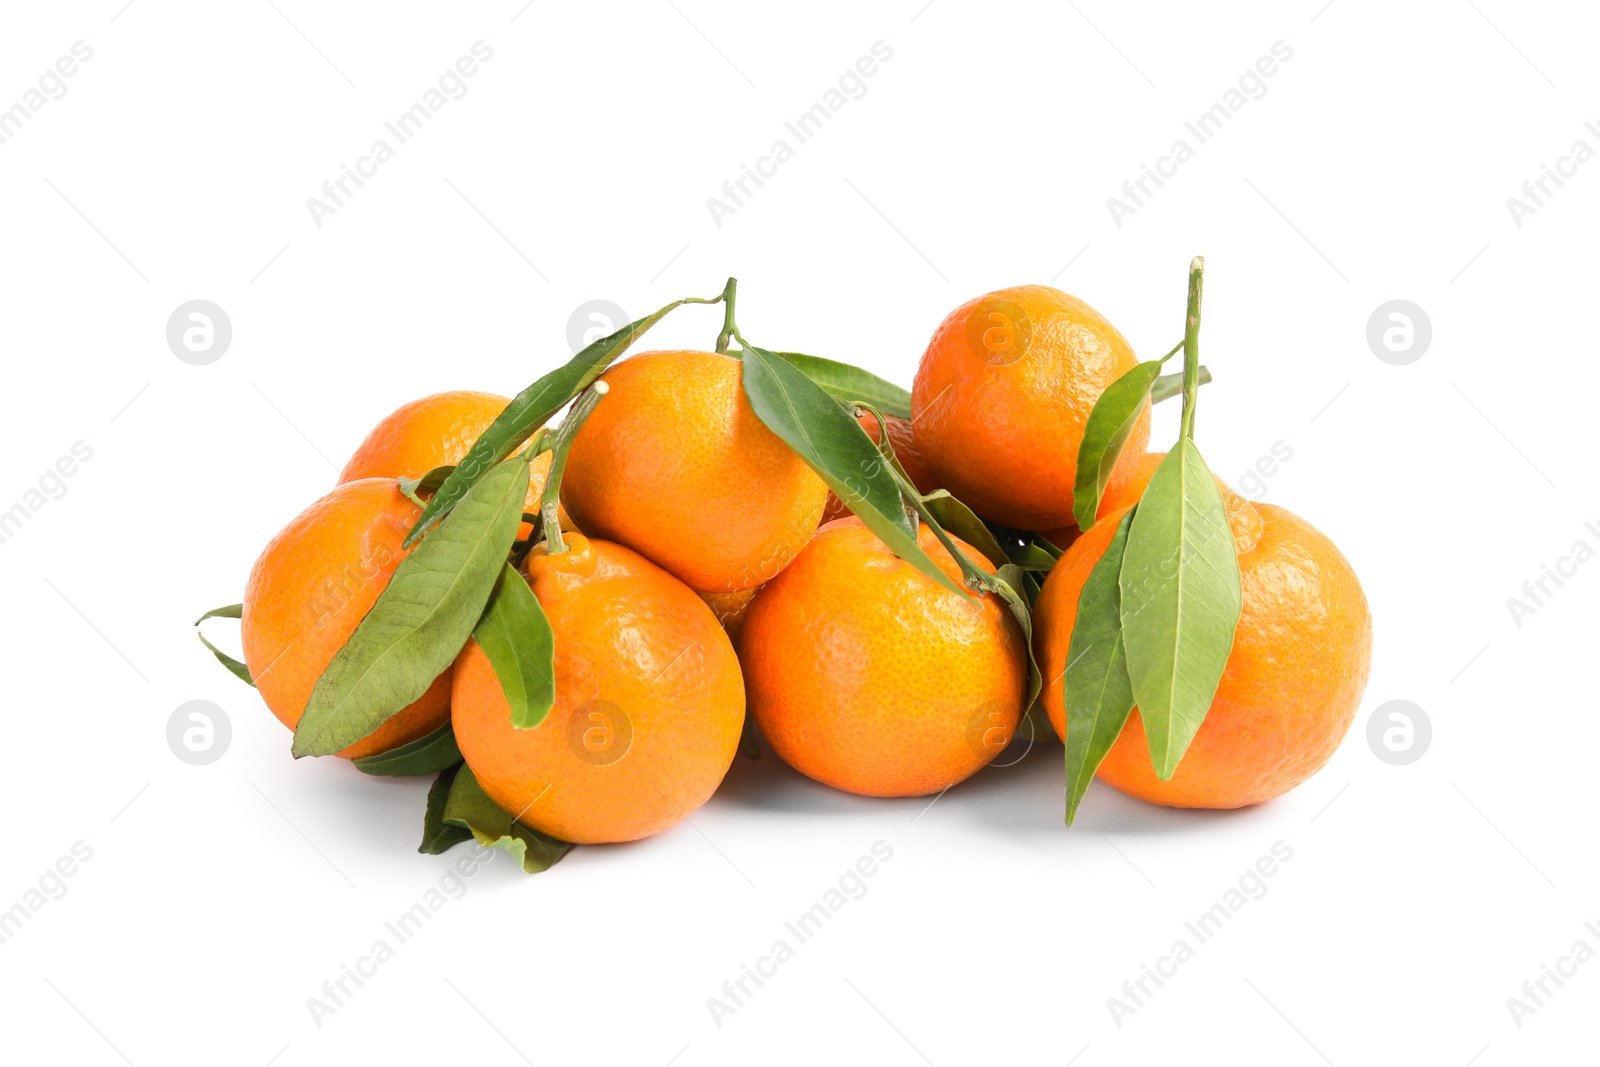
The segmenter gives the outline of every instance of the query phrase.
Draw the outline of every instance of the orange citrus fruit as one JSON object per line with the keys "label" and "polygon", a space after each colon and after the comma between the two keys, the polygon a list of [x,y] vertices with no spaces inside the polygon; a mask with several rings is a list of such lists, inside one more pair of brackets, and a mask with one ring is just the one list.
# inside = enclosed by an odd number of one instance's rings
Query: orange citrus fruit
{"label": "orange citrus fruit", "polygon": [[[1224,673],[1208,713],[1171,779],[1162,782],[1155,776],[1139,711],[1135,709],[1098,770],[1098,777],[1124,793],[1157,804],[1180,807],[1235,808],[1275,798],[1306,780],[1330,760],[1355,715],[1371,667],[1371,619],[1364,593],[1348,562],[1327,537],[1283,507],[1252,503],[1222,487],[1241,571],[1242,611]],[[1045,582],[1035,610],[1035,651],[1045,678],[1044,704],[1058,735],[1065,737],[1064,674],[1080,591],[1091,569],[1109,546],[1125,507],[1104,515],[1066,551]]]}
{"label": "orange citrus fruit", "polygon": [[[1009,744],[1021,715],[1028,674],[1027,652],[1021,629],[997,596],[969,597],[945,589],[895,555],[853,515],[821,527],[798,557],[759,592],[746,617],[739,644],[752,715],[780,757],[804,774],[838,789],[869,796],[913,796],[939,792],[976,772]],[[918,541],[946,574],[961,583],[957,563],[924,525]],[[962,544],[963,552],[987,571],[993,570],[980,553]]]}
{"label": "orange citrus fruit", "polygon": [[[341,483],[371,477],[391,478],[407,477],[420,478],[436,467],[459,464],[479,437],[511,402],[505,397],[478,391],[447,391],[408,402],[380,421],[351,456],[339,478]],[[530,465],[530,482],[525,508],[528,513],[536,513],[552,462],[551,452],[536,455]],[[564,510],[558,513],[563,530],[572,528]],[[525,523],[519,536],[526,537],[530,529]]]}
{"label": "orange citrus fruit", "polygon": [[[1061,291],[1043,286],[1023,286],[996,291],[957,307],[938,327],[923,356],[913,385],[912,418],[915,439],[938,482],[982,516],[1019,529],[1052,530],[1070,524],[1077,454],[1089,414],[1104,389],[1138,362],[1133,350],[1115,327],[1089,305]],[[1148,403],[1136,422],[1112,478],[1112,485],[1127,479],[1149,436]]]}
{"label": "orange citrus fruit", "polygon": [[[370,478],[344,483],[309,507],[272,539],[255,563],[246,586],[241,620],[244,659],[264,701],[280,721],[293,730],[299,721],[318,678],[378,598],[406,553],[400,546],[421,510],[401,493],[392,478]],[[445,723],[449,716],[450,673],[448,668],[418,700],[392,717],[371,734],[338,754],[352,759],[383,752],[424,736]]]}
{"label": "orange citrus fruit", "polygon": [[[927,493],[937,487],[937,483],[915,443],[910,421],[893,415],[884,415],[884,421],[887,426],[891,448],[910,479],[920,492]],[[830,491],[820,522],[824,524],[851,513],[849,508]],[[864,410],[858,416],[858,421],[874,442],[880,443],[881,431],[877,418]]]}
{"label": "orange citrus fruit", "polygon": [[632,550],[613,543],[570,534],[565,552],[549,555],[545,544],[535,548],[526,561],[529,580],[555,635],[555,703],[546,720],[531,729],[515,730],[499,680],[476,642],[469,642],[456,663],[452,715],[456,738],[466,762],[489,797],[527,825],[562,840],[578,843],[623,842],[657,833],[697,809],[713,794],[733,759],[744,719],[744,690],[734,649],[709,608],[685,585]]}
{"label": "orange citrus fruit", "polygon": [[575,436],[561,488],[563,501],[580,530],[629,546],[700,592],[727,592],[757,586],[774,576],[803,548],[823,509],[828,487],[756,415],[742,391],[742,362],[724,355],[694,351],[656,351],[632,357],[604,372],[610,391]]}

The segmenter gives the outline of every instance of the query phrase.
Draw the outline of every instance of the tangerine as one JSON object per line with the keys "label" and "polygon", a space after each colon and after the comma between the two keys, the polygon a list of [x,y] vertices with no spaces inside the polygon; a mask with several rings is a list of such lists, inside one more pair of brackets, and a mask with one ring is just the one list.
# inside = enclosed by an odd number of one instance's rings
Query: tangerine
{"label": "tangerine", "polygon": [[[1071,524],[1077,454],[1091,410],[1104,389],[1138,362],[1133,350],[1113,325],[1086,303],[1047,286],[1019,286],[990,293],[956,308],[936,330],[921,360],[912,389],[912,423],[915,440],[939,483],[984,517],[1023,530],[1053,530]],[[1149,438],[1149,403],[1140,413],[1110,480],[1113,486],[1128,479]]]}
{"label": "tangerine", "polygon": [[726,355],[696,351],[654,351],[628,358],[602,374],[611,391],[574,437],[561,490],[563,502],[579,529],[627,545],[701,592],[730,592],[759,585],[777,574],[805,545],[824,507],[828,487],[753,411],[742,388],[742,362]]}
{"label": "tangerine", "polygon": [[[245,663],[264,701],[278,719],[293,730],[297,725],[318,679],[378,598],[407,552],[400,545],[422,510],[400,492],[393,478],[366,478],[342,484],[303,511],[270,541],[252,568],[244,594],[241,625]],[[451,673],[447,668],[420,698],[383,723],[371,734],[338,753],[350,760],[383,752],[427,735],[448,721]]]}
{"label": "tangerine", "polygon": [[[1028,674],[1027,650],[1020,627],[997,595],[971,597],[947,590],[891,552],[858,518],[850,515],[821,527],[794,561],[760,591],[746,617],[739,644],[752,715],[779,756],[802,773],[838,789],[867,796],[912,796],[936,793],[972,775],[1009,744],[1022,713]],[[949,577],[961,582],[961,568],[925,525],[919,530],[919,544]],[[993,572],[985,557],[958,541],[963,552],[983,569]]]}
{"label": "tangerine", "polygon": [[455,736],[466,762],[489,797],[528,826],[574,844],[630,841],[662,831],[700,807],[718,787],[736,752],[744,717],[744,690],[734,650],[710,608],[685,585],[628,547],[569,533],[565,551],[550,555],[547,543],[534,548],[527,560],[527,577],[555,635],[555,704],[542,724],[522,731],[511,726],[510,708],[489,659],[472,640],[457,659],[452,701]]}
{"label": "tangerine", "polygon": [[[1172,777],[1164,782],[1155,776],[1139,711],[1135,708],[1098,770],[1098,777],[1124,793],[1157,804],[1180,807],[1234,808],[1270,800],[1299,785],[1326,764],[1347,732],[1359,704],[1370,669],[1372,634],[1368,602],[1348,561],[1324,535],[1285,508],[1250,502],[1223,486],[1223,496],[1238,555],[1243,603],[1231,653],[1208,713]],[[1089,573],[1109,545],[1127,506],[1104,515],[1063,554],[1044,584],[1035,609],[1035,650],[1045,681],[1043,701],[1057,735],[1065,738],[1064,674],[1080,593]]]}

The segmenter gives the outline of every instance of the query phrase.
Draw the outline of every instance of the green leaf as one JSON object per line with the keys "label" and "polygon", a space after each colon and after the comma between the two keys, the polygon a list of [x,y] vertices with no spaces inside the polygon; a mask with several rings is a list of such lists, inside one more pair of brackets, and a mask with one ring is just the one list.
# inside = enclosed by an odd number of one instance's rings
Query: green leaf
{"label": "green leaf", "polygon": [[334,754],[373,732],[387,719],[419,698],[455,658],[481,616],[516,534],[529,481],[529,465],[520,457],[499,464],[471,488],[435,531],[402,560],[376,602],[320,676],[297,727],[292,750],[294,757]]}
{"label": "green leaf", "polygon": [[[1182,372],[1159,376],[1151,386],[1150,396],[1153,405],[1182,394]],[[1198,368],[1198,384],[1209,384],[1213,379],[1207,367],[1203,365]]]}
{"label": "green leaf", "polygon": [[1218,485],[1192,440],[1183,436],[1156,469],[1132,520],[1120,579],[1121,613],[1127,668],[1148,740],[1152,762],[1159,778],[1169,780],[1208,711],[1230,654],[1242,600],[1239,571],[1231,529]]}
{"label": "green leaf", "polygon": [[425,813],[423,838],[418,851],[425,854],[440,854],[459,844],[472,839],[470,830],[444,822],[444,813],[453,782],[462,766],[458,764],[443,770],[429,789]]}
{"label": "green leaf", "polygon": [[811,380],[830,393],[847,401],[871,405],[885,413],[909,420],[911,416],[911,395],[909,391],[857,367],[826,358],[791,352],[773,352],[803,372]]}
{"label": "green leaf", "polygon": [[473,484],[488,471],[514,453],[518,447],[596,379],[644,333],[672,310],[688,302],[711,303],[716,301],[687,298],[670,303],[649,316],[633,322],[587,346],[563,366],[547,374],[519,393],[476,441],[456,468],[446,477],[403,542],[403,548],[412,545],[427,528],[451,510]]}
{"label": "green leaf", "polygon": [[527,730],[542,723],[554,704],[554,635],[545,612],[522,575],[508,563],[503,566],[485,610],[472,635],[487,656],[511,708],[511,721],[514,728]]}
{"label": "green leaf", "polygon": [[493,802],[482,789],[470,768],[463,764],[451,784],[443,818],[446,824],[466,829],[482,846],[503,848],[518,859],[525,873],[533,874],[547,870],[573,848],[572,844],[545,835],[519,822]]}
{"label": "green leaf", "polygon": [[1040,544],[1036,542],[1024,546],[1011,554],[1011,562],[1027,571],[1047,573],[1054,568],[1059,556]]}
{"label": "green leaf", "polygon": [[744,350],[742,378],[745,392],[757,416],[820,476],[834,492],[892,552],[947,589],[966,594],[918,545],[915,523],[908,514],[893,473],[864,429],[830,394],[787,361],[770,352],[747,344]]}
{"label": "green leaf", "polygon": [[1179,349],[1175,349],[1162,359],[1141,362],[1114,381],[1098,398],[1086,423],[1077,457],[1073,502],[1074,519],[1080,530],[1086,531],[1094,524],[1100,504],[1122,449],[1145,407],[1150,389],[1166,359]]}
{"label": "green leaf", "polygon": [[991,530],[966,505],[942,488],[924,496],[923,500],[929,512],[941,527],[979,551],[996,567],[1004,566],[1011,561]]}
{"label": "green leaf", "polygon": [[398,486],[401,492],[420,507],[426,507],[426,501],[419,495],[424,492],[434,492],[443,484],[445,480],[455,469],[455,465],[443,465],[432,469],[420,478],[401,476],[398,480]]}
{"label": "green leaf", "polygon": [[[222,651],[209,641],[203,633],[197,635],[200,641],[224,667],[241,680],[254,687],[255,683],[251,677],[247,665]],[[215,617],[237,619],[242,619],[242,604],[234,604],[212,609],[206,612],[196,620],[193,625],[198,626],[206,620]]]}
{"label": "green leaf", "polygon": [[223,652],[214,645],[202,634],[198,634],[199,640],[215,657],[221,664],[242,681],[254,688],[255,684],[249,673],[248,668],[243,662],[232,657]]}
{"label": "green leaf", "polygon": [[1107,549],[1091,571],[1080,592],[1076,617],[1064,671],[1066,737],[1065,742],[1065,765],[1067,789],[1066,823],[1070,826],[1097,769],[1124,726],[1135,704],[1124,652],[1119,578],[1135,508],[1124,514]]}
{"label": "green leaf", "polygon": [[355,768],[372,776],[417,776],[436,773],[461,763],[462,757],[454,736],[452,724],[448,721],[437,729],[422,737],[391,750],[354,760]]}
{"label": "green leaf", "polygon": [[237,619],[242,619],[242,602],[212,609],[207,611],[192,624],[196,626],[207,619],[215,617]]}
{"label": "green leaf", "polygon": [[1031,708],[1042,689],[1042,676],[1033,653],[1033,635],[1030,604],[1020,592],[1030,579],[1028,574],[1015,564],[1007,564],[1000,567],[996,575],[998,592],[1022,629],[1028,657],[1028,681],[1023,708]]}

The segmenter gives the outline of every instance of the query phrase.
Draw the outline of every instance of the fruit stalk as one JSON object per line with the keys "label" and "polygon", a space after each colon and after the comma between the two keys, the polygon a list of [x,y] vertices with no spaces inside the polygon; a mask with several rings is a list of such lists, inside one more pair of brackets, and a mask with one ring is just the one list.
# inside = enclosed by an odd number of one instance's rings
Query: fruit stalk
{"label": "fruit stalk", "polygon": [[715,344],[715,351],[720,354],[726,353],[731,340],[738,334],[735,318],[737,278],[729,277],[720,298],[724,305],[724,324]]}
{"label": "fruit stalk", "polygon": [[577,400],[554,436],[552,463],[547,481],[540,499],[541,525],[545,535],[548,555],[563,554],[567,549],[561,533],[558,515],[561,481],[572,443],[579,429],[610,388],[604,380],[597,380]]}
{"label": "fruit stalk", "polygon": [[1184,352],[1183,406],[1180,433],[1182,437],[1192,440],[1200,371],[1198,345],[1198,339],[1201,316],[1201,303],[1203,283],[1204,257],[1198,256],[1191,261],[1185,329]]}

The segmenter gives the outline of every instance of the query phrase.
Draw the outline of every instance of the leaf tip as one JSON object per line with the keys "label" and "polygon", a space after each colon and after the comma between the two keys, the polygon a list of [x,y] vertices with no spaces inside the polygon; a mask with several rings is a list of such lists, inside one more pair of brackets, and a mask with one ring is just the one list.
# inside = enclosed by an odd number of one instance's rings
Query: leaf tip
{"label": "leaf tip", "polygon": [[512,727],[517,730],[528,730],[540,726],[548,716],[549,708],[547,707],[533,714],[520,714],[514,713],[512,717]]}
{"label": "leaf tip", "polygon": [[323,746],[308,734],[304,734],[297,728],[294,733],[291,748],[291,754],[294,759],[298,759],[308,756],[323,756],[331,753],[322,750]]}

